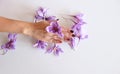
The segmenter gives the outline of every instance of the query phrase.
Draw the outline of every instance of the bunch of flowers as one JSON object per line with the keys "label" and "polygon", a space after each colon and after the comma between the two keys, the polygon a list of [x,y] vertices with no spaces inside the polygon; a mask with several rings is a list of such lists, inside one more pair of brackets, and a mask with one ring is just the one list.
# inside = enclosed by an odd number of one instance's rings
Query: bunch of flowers
{"label": "bunch of flowers", "polygon": [[[46,31],[49,32],[51,32],[57,34],[62,38],[64,37],[63,32],[62,34],[62,29],[58,22],[59,21],[57,17],[56,19],[56,16],[49,16],[47,13],[48,10],[44,8],[40,7],[36,12],[34,20],[35,23],[38,22],[45,20],[46,21],[52,21],[54,22],[51,22],[49,26],[46,27]],[[72,16],[72,20],[70,20],[74,23],[71,27],[71,30],[74,34],[75,36],[71,38],[68,42],[68,43],[73,50],[76,44],[75,39],[78,38],[79,40],[80,42],[80,40],[88,37],[87,35],[83,36],[81,32],[82,25],[86,24],[83,20],[82,18],[83,14],[79,14],[75,15],[70,15],[71,18]],[[53,43],[53,44],[49,46],[49,43],[44,42],[40,40],[37,40],[35,44],[32,46],[40,49],[42,49],[46,50],[46,53],[52,53],[57,56],[58,55],[61,53],[63,53],[63,51],[60,47],[59,44],[57,44]],[[17,34],[15,34],[9,33],[8,36],[8,42],[2,45],[1,48],[1,50],[2,48],[5,54],[8,50],[12,50],[15,49],[16,38]],[[53,21],[54,19],[55,21]]]}

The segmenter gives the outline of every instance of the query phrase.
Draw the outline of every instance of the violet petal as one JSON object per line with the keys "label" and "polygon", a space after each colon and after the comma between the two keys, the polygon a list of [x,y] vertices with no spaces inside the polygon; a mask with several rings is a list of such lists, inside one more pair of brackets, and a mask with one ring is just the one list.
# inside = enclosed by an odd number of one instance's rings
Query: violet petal
{"label": "violet petal", "polygon": [[47,47],[47,43],[40,40],[37,40],[35,44],[33,46],[38,48],[43,49]]}
{"label": "violet petal", "polygon": [[74,49],[75,45],[75,38],[71,38],[68,44],[69,44],[72,49]]}

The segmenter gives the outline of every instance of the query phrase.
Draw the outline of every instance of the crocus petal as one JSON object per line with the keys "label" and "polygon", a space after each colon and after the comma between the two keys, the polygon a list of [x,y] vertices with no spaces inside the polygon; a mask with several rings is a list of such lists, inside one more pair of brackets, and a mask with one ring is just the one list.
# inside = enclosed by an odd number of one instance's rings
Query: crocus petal
{"label": "crocus petal", "polygon": [[80,13],[75,15],[72,17],[79,19],[80,19],[84,16],[82,15],[84,14]]}
{"label": "crocus petal", "polygon": [[47,26],[46,29],[47,32],[53,32],[52,29],[54,27],[50,26]]}
{"label": "crocus petal", "polygon": [[58,23],[56,22],[51,22],[50,25],[54,28],[55,27],[59,27]]}
{"label": "crocus petal", "polygon": [[82,25],[87,23],[85,22],[84,22],[82,18],[83,14],[79,13],[81,14],[73,15],[72,14],[73,20],[72,20],[75,24],[79,24],[78,23]]}
{"label": "crocus petal", "polygon": [[57,46],[55,51],[54,49],[54,55],[59,56],[60,52],[63,53],[62,49],[60,47],[58,48]]}
{"label": "crocus petal", "polygon": [[59,50],[56,49],[54,52],[54,55],[58,56],[59,54]]}
{"label": "crocus petal", "polygon": [[10,40],[13,39],[11,40],[16,40],[16,35],[18,34],[14,34],[10,33],[8,35],[8,39]]}
{"label": "crocus petal", "polygon": [[42,16],[35,15],[35,19],[38,20],[43,20],[45,18]]}
{"label": "crocus petal", "polygon": [[43,49],[47,47],[47,43],[40,40],[36,41],[36,42],[33,46],[38,48]]}
{"label": "crocus petal", "polygon": [[71,27],[71,28],[74,32],[75,35],[79,34],[81,31],[81,25],[80,24],[76,24]]}
{"label": "crocus petal", "polygon": [[69,44],[72,49],[74,49],[75,45],[75,38],[71,38],[68,44]]}
{"label": "crocus petal", "polygon": [[53,47],[49,47],[46,51],[46,53],[51,53],[52,52],[54,48]]}
{"label": "crocus petal", "polygon": [[71,16],[75,19],[74,20],[76,23],[84,21],[82,19],[83,14],[81,13],[79,14],[73,15]]}
{"label": "crocus petal", "polygon": [[62,53],[63,52],[61,48],[57,45],[55,43],[54,49],[54,53],[53,51],[54,55],[58,56],[60,52]]}
{"label": "crocus petal", "polygon": [[83,37],[83,35],[77,38],[81,39],[85,39],[88,38],[88,35],[84,35]]}
{"label": "crocus petal", "polygon": [[6,49],[5,45],[1,45],[1,49]]}
{"label": "crocus petal", "polygon": [[47,9],[41,7],[37,10],[37,14],[40,16],[45,16],[45,15],[47,11]]}
{"label": "crocus petal", "polygon": [[42,17],[44,16],[42,12],[41,11],[37,11],[37,14]]}

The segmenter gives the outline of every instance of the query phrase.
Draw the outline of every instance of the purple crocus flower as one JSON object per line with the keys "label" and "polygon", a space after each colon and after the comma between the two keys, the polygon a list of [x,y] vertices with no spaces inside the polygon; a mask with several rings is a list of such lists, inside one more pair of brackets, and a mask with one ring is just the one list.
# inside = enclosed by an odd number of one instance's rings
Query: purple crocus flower
{"label": "purple crocus flower", "polygon": [[52,22],[51,21],[50,26],[46,27],[46,29],[49,33],[50,32],[57,34],[62,37],[63,37],[62,30],[58,23],[56,22]]}
{"label": "purple crocus flower", "polygon": [[2,49],[7,50],[15,49],[16,37],[17,34],[13,34],[9,33],[8,36],[8,42],[1,46]]}
{"label": "purple crocus flower", "polygon": [[40,7],[36,12],[36,13],[35,17],[34,22],[37,22],[42,20],[51,21],[52,20],[56,20],[56,17],[54,16],[47,16],[47,9]]}
{"label": "purple crocus flower", "polygon": [[51,53],[52,51],[54,55],[58,56],[60,52],[63,53],[62,49],[58,46],[59,45],[53,44],[55,45],[47,49],[46,53]]}
{"label": "purple crocus flower", "polygon": [[40,7],[36,12],[35,18],[34,21],[35,22],[42,20],[45,20],[46,12],[47,14],[47,9]]}
{"label": "purple crocus flower", "polygon": [[73,20],[72,20],[74,23],[74,25],[70,28],[74,31],[75,35],[80,34],[81,30],[81,26],[84,24],[86,24],[86,22],[84,22],[82,18],[83,16],[83,14],[79,13],[81,14],[73,15],[72,14]]}
{"label": "purple crocus flower", "polygon": [[37,40],[35,44],[34,43],[34,47],[40,48],[43,49],[47,47],[45,46],[49,45],[47,43],[40,40]]}
{"label": "purple crocus flower", "polygon": [[[83,21],[82,16],[83,18],[83,14],[78,14],[76,15],[72,15],[73,19],[72,21],[74,22],[73,26],[70,28],[72,29],[75,36],[75,38],[71,38],[68,44],[69,44],[71,48],[74,48],[76,44],[75,42],[76,36],[79,40],[80,42],[80,39],[87,38],[87,36],[83,37],[81,31],[81,29],[83,24],[87,24]],[[78,43],[79,43],[79,42],[78,41]]]}

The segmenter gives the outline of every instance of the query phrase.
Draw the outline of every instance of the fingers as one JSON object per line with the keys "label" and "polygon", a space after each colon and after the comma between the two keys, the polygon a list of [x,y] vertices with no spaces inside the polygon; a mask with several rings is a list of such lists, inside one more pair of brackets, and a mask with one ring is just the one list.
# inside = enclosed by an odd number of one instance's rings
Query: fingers
{"label": "fingers", "polygon": [[51,39],[50,42],[53,43],[62,43],[62,41],[58,39]]}
{"label": "fingers", "polygon": [[55,35],[55,37],[54,35],[52,39],[54,40],[51,40],[55,43],[62,43],[62,38],[59,37]]}
{"label": "fingers", "polygon": [[46,38],[45,42],[54,43],[62,43],[62,40],[59,38],[51,38],[47,40]]}
{"label": "fingers", "polygon": [[49,33],[50,36],[48,37],[50,37],[49,42],[54,43],[62,43],[62,38],[60,38],[57,34]]}
{"label": "fingers", "polygon": [[73,30],[68,29],[62,33],[64,33],[64,41],[68,41],[73,37],[75,37],[75,35]]}
{"label": "fingers", "polygon": [[50,43],[62,43],[62,39],[56,34],[52,33],[44,32],[45,33],[40,35],[36,38],[39,40]]}

